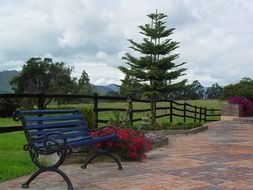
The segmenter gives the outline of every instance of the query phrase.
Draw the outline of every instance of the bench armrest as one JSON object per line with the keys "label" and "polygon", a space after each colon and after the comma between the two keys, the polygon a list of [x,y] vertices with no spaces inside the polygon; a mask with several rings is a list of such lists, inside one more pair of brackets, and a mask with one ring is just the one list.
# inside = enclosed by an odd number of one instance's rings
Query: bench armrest
{"label": "bench armrest", "polygon": [[[115,127],[111,126],[106,126],[99,128],[95,129],[91,129],[90,132],[96,132],[96,133],[98,137],[107,135],[116,134],[117,134],[117,131]],[[104,130],[106,129],[111,129],[109,130]]]}
{"label": "bench armrest", "polygon": [[[47,155],[55,153],[60,151],[64,151],[69,152],[70,150],[70,149],[67,145],[67,140],[65,135],[61,133],[59,133],[53,132],[55,133],[50,133],[39,137],[37,138],[31,138],[28,144],[24,146],[24,150],[29,150],[29,148],[33,149],[35,151],[39,153],[37,154]],[[34,144],[38,143],[39,141],[41,144],[41,146],[39,147]]]}
{"label": "bench armrest", "polygon": [[[37,138],[31,138],[27,145],[24,145],[24,150],[29,152],[33,162],[36,165],[40,168],[47,168],[58,167],[62,164],[65,159],[66,155],[72,152],[72,150],[67,144],[67,140],[65,135],[61,133],[49,133],[49,134],[41,136]],[[51,165],[50,166],[44,165],[44,163],[39,160],[39,155],[48,155],[53,154],[56,153],[59,157],[58,161],[57,161]],[[37,147],[36,143],[40,143],[41,146]]]}

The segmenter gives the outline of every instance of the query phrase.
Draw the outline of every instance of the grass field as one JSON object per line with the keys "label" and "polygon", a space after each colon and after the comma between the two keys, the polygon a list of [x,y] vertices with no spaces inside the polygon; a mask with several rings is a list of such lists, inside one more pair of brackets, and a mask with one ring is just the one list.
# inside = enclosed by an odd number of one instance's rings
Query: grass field
{"label": "grass field", "polygon": [[[30,173],[35,170],[35,168],[30,159],[28,153],[23,151],[23,146],[26,142],[24,137],[23,132],[14,132],[10,133],[6,133],[0,134],[0,182]],[[221,102],[217,100],[196,100],[192,101],[188,101],[189,104],[194,105],[210,108],[220,108]],[[99,102],[99,108],[127,108],[127,104],[124,102],[118,103],[120,102]],[[21,124],[12,120],[12,118],[0,118],[0,127],[7,126],[16,126]],[[55,105],[49,105],[50,108],[78,108],[81,106],[92,106],[85,104],[74,104],[70,105],[65,105],[59,107]],[[99,113],[99,119],[115,119],[113,112],[105,112],[103,113]],[[133,105],[134,109],[141,109],[150,108],[150,104],[146,103],[134,103]],[[168,123],[170,118],[165,117],[157,120],[158,123]],[[182,118],[173,117],[173,123],[183,122]],[[134,115],[134,118],[142,117],[146,114],[150,114],[149,113],[139,113]],[[156,106],[169,106],[169,103],[160,103]],[[162,114],[166,112],[166,110],[163,110],[156,114]],[[126,117],[126,113],[121,113],[122,118]],[[187,119],[186,122],[189,123],[193,121],[192,119]],[[140,123],[134,123],[134,125],[139,125]],[[183,101],[180,102],[183,103]]]}
{"label": "grass field", "polygon": [[25,143],[25,138],[23,132],[14,132],[12,133],[0,134],[0,182],[20,176],[31,173],[35,168],[30,159],[28,153],[23,150],[23,146]]}

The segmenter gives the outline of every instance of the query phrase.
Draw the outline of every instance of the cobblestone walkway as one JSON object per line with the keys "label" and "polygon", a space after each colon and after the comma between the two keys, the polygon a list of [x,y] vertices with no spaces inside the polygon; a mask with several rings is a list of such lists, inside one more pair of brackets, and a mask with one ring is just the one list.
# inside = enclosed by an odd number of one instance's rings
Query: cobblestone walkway
{"label": "cobblestone walkway", "polygon": [[[86,170],[80,169],[80,165],[66,165],[61,168],[65,171],[72,181],[75,190],[81,190],[87,189],[94,190],[121,190],[125,189],[134,190],[155,190],[159,189],[164,190],[237,190],[253,190],[253,125],[219,121],[209,125],[208,131],[193,135],[181,135],[169,137],[170,144],[166,147],[155,150],[149,153],[148,159],[142,163],[134,162],[123,163],[124,171],[118,171],[115,163],[99,163],[90,165]],[[44,189],[57,190],[66,189],[66,185],[61,178],[53,173],[48,172],[42,175],[30,184],[31,189]],[[17,179],[5,182],[0,184],[0,190],[11,189],[21,189],[19,185],[27,179],[27,175]]]}

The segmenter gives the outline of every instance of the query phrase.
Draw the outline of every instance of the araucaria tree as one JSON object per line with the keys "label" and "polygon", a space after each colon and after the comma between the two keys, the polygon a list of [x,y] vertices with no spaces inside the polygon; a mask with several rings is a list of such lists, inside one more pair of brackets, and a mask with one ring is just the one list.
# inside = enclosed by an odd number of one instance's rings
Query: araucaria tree
{"label": "araucaria tree", "polygon": [[[144,95],[148,97],[167,97],[170,92],[183,88],[187,80],[183,80],[174,82],[179,77],[183,75],[186,68],[179,68],[186,63],[177,64],[174,62],[179,56],[179,54],[173,54],[172,51],[178,48],[178,42],[173,41],[170,37],[175,29],[173,28],[167,28],[163,19],[168,16],[164,14],[158,12],[147,15],[151,20],[151,23],[139,27],[141,30],[140,34],[144,35],[143,41],[140,43],[133,41],[132,39],[128,40],[131,44],[130,48],[133,50],[138,52],[139,56],[134,56],[129,53],[125,54],[122,59],[126,61],[127,67],[120,66],[119,69],[127,76],[122,82],[122,88],[123,94],[129,94],[129,92],[140,95]],[[132,86],[133,82],[139,87],[135,88],[136,85]]]}

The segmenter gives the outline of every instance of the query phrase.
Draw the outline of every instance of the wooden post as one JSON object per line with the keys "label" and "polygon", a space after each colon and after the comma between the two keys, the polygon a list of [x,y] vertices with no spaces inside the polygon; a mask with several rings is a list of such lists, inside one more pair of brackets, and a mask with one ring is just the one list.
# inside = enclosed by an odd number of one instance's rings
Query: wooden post
{"label": "wooden post", "polygon": [[45,106],[45,101],[44,94],[42,93],[38,95],[37,104],[37,108],[40,110],[46,109],[45,108],[44,104]]}
{"label": "wooden post", "polygon": [[205,107],[204,110],[204,121],[206,124],[207,118],[207,107]]}
{"label": "wooden post", "polygon": [[[45,109],[45,98],[43,93],[41,93],[38,95],[37,104],[37,109],[41,110]],[[43,121],[39,121],[36,123],[40,124],[43,124]],[[39,117],[42,117],[44,115],[42,114],[38,114]],[[39,130],[41,130],[40,128]]]}
{"label": "wooden post", "polygon": [[194,106],[194,123],[196,123],[197,115],[197,106]]}
{"label": "wooden post", "polygon": [[127,111],[129,124],[132,126],[133,124],[133,107],[132,98],[129,96],[127,99],[128,106]]}
{"label": "wooden post", "polygon": [[199,121],[201,124],[202,118],[202,107],[200,107],[200,110]]}
{"label": "wooden post", "polygon": [[184,124],[186,121],[186,102],[184,102],[184,110],[183,114],[184,118]]}
{"label": "wooden post", "polygon": [[171,99],[170,104],[170,123],[174,122],[173,121],[173,101]]}
{"label": "wooden post", "polygon": [[151,100],[151,110],[152,124],[153,128],[156,122],[156,102],[154,97],[152,97]]}
{"label": "wooden post", "polygon": [[95,128],[98,128],[98,94],[96,93],[94,93],[93,98],[93,111],[95,115]]}

